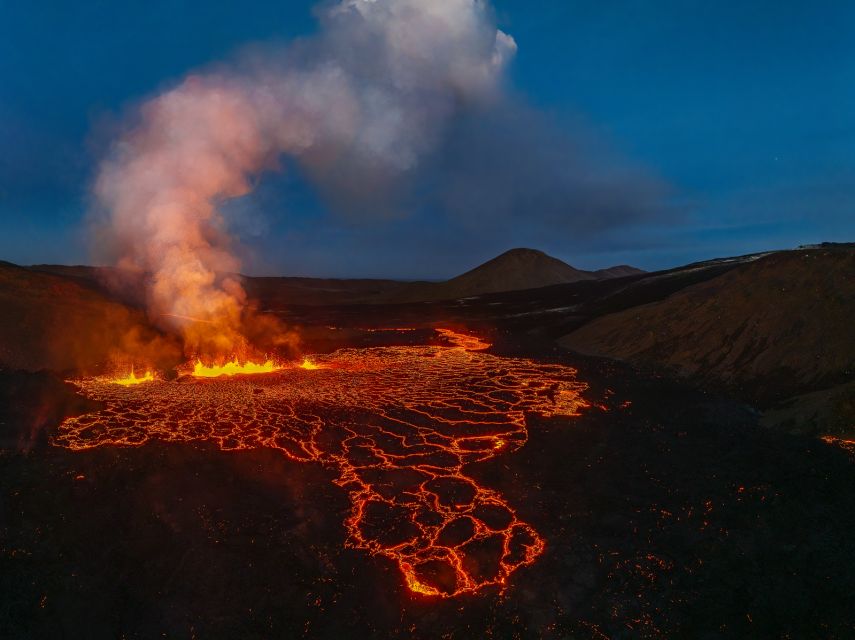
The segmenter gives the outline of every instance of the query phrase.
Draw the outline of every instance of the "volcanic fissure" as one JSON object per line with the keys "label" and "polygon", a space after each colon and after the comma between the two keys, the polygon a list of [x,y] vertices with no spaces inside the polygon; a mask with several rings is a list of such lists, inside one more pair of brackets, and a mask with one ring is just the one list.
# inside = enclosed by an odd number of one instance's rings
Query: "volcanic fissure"
{"label": "volcanic fissure", "polygon": [[446,346],[424,345],[342,349],[260,375],[184,376],[171,382],[148,374],[131,385],[120,380],[92,378],[73,381],[85,397],[105,403],[103,409],[63,421],[53,444],[75,450],[104,446],[139,446],[154,440],[173,442],[211,441],[224,451],[272,448],[297,461],[321,463],[337,470],[337,484],[349,495],[351,507],[346,519],[347,545],[395,561],[409,590],[420,595],[449,597],[476,592],[493,584],[503,589],[516,569],[534,562],[544,549],[544,540],[497,491],[481,485],[465,471],[469,465],[518,450],[527,440],[526,414],[577,416],[588,404],[580,394],[587,388],[571,367],[487,354],[488,342],[452,330],[437,329]]}

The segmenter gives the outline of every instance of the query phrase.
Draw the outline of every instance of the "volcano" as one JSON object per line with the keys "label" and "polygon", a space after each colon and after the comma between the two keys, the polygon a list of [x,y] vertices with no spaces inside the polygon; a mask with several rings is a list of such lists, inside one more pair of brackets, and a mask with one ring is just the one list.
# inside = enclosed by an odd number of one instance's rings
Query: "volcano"
{"label": "volcano", "polygon": [[532,289],[554,285],[589,280],[598,280],[640,274],[641,270],[625,265],[594,271],[579,270],[538,250],[519,248],[510,250],[467,272],[444,282],[432,283],[416,283],[392,294],[390,299],[400,302],[409,302],[454,299],[507,291]]}
{"label": "volcano", "polygon": [[601,2],[501,3],[490,0],[309,0],[290,2],[0,2],[0,260],[0,292],[0,639],[453,640],[855,639],[855,244],[837,242],[855,234],[854,3]]}
{"label": "volcano", "polygon": [[110,377],[96,360],[110,357],[109,343],[129,336],[166,341],[131,299],[117,297],[88,269],[2,267],[3,319],[0,380],[0,452],[3,600],[0,628],[6,637],[47,637],[85,625],[91,637],[197,634],[201,637],[472,637],[648,637],[702,635],[813,637],[816,628],[842,638],[855,631],[851,608],[855,479],[846,398],[853,355],[840,325],[848,313],[852,246],[827,246],[715,260],[656,273],[632,273],[504,291],[410,303],[382,301],[414,283],[307,281],[300,286],[324,294],[288,305],[274,278],[260,282],[257,306],[300,328],[300,357],[282,358],[263,371],[197,377],[179,349],[153,365]]}

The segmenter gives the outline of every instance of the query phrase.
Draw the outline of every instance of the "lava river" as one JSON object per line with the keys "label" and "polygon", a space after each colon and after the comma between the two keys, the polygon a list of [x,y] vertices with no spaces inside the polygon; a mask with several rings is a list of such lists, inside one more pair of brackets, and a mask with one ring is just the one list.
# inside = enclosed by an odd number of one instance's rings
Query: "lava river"
{"label": "lava river", "polygon": [[91,378],[74,382],[84,396],[105,403],[102,410],[63,421],[53,444],[78,450],[101,446],[138,446],[155,439],[169,442],[212,441],[225,451],[265,447],[277,449],[292,459],[329,465],[338,473],[336,483],[349,495],[352,506],[345,522],[349,545],[396,562],[409,589],[418,594],[447,597],[480,590],[489,585],[505,586],[515,569],[533,563],[545,548],[541,536],[495,491],[480,485],[465,473],[467,465],[518,450],[527,440],[526,414],[576,416],[587,404],[580,395],[587,385],[577,380],[574,368],[524,359],[499,357],[483,352],[489,345],[473,337],[440,329],[450,346],[406,346],[345,349],[312,358],[313,367],[290,367],[265,375],[210,379],[183,377],[176,381],[161,380],[126,386]]}

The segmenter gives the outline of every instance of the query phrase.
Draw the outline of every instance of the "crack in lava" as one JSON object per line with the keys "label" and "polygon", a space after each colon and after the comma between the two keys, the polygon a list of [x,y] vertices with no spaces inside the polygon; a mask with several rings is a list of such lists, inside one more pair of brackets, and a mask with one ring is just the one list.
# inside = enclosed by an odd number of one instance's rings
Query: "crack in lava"
{"label": "crack in lava", "polygon": [[195,440],[214,441],[223,451],[267,447],[277,449],[294,460],[319,462],[337,469],[337,484],[348,493],[353,506],[345,522],[349,545],[396,561],[411,592],[446,597],[475,592],[491,584],[503,588],[514,570],[532,563],[545,549],[541,536],[495,491],[482,486],[463,472],[467,465],[517,450],[527,441],[526,414],[575,416],[588,405],[580,395],[588,386],[577,380],[575,368],[523,359],[498,357],[479,351],[491,346],[474,337],[439,329],[453,346],[409,346],[345,349],[311,358],[317,369],[288,368],[266,375],[207,380],[187,378],[125,387],[94,379],[75,381],[83,396],[106,403],[103,410],[63,421],[53,444],[77,450],[109,445],[138,446],[152,440],[183,442]]}

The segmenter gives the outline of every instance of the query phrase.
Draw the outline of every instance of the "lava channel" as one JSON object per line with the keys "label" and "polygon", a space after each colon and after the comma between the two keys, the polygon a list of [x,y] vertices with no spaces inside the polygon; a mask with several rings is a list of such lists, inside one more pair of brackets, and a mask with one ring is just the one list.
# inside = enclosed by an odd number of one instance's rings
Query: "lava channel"
{"label": "lava channel", "polygon": [[347,545],[394,561],[400,569],[405,584],[414,594],[447,597],[476,592],[492,584],[504,589],[512,572],[535,561],[544,549],[544,540],[531,525],[523,521],[499,493],[481,485],[465,473],[466,466],[517,450],[527,441],[526,414],[576,416],[588,405],[580,395],[588,386],[577,380],[575,368],[517,358],[502,358],[482,352],[490,345],[472,336],[438,329],[452,346],[403,346],[349,349],[311,357],[311,366],[284,368],[263,376],[168,381],[155,379],[144,384],[121,386],[97,378],[74,381],[83,396],[105,403],[102,410],[63,421],[53,443],[78,451],[101,446],[139,446],[153,440],[177,442],[212,441],[223,450],[244,450],[262,447],[277,449],[293,460],[322,463],[337,470],[337,484],[348,494],[352,506],[346,521]]}

